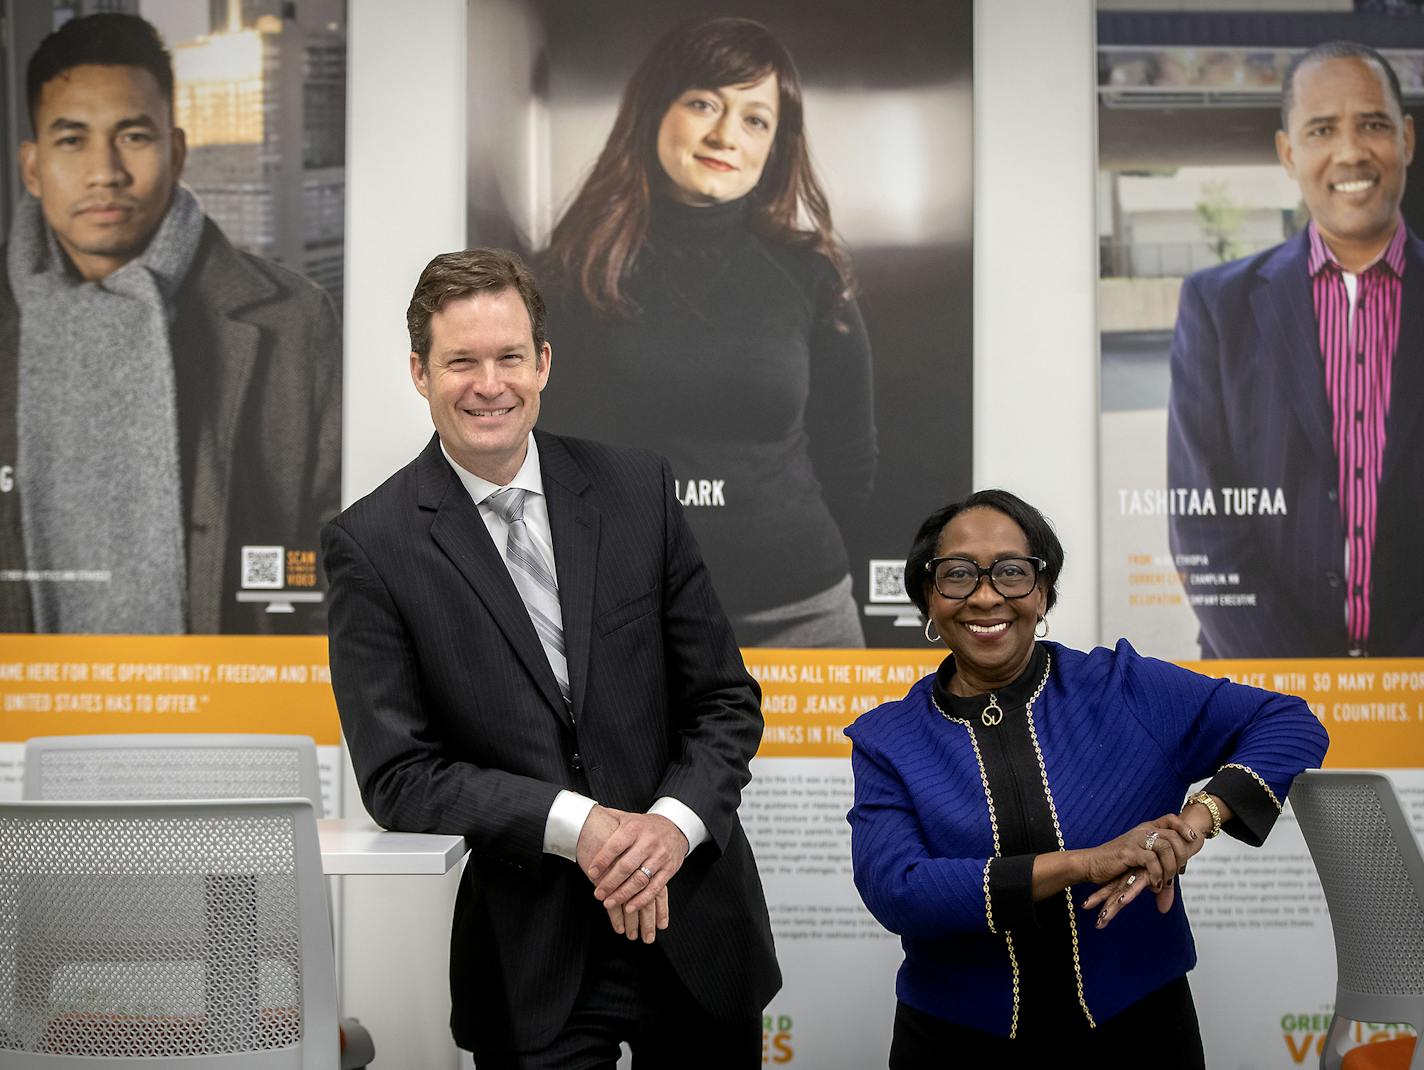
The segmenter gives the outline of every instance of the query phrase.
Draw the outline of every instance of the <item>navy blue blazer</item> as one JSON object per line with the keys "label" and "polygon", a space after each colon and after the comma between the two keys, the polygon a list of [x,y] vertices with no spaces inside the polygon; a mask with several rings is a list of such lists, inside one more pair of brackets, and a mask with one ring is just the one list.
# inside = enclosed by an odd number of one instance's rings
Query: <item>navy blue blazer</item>
{"label": "navy blue blazer", "polygon": [[[1255,606],[1196,604],[1203,657],[1329,657],[1349,654],[1344,608],[1347,577],[1336,459],[1330,436],[1332,413],[1326,393],[1308,270],[1308,237],[1305,232],[1258,255],[1202,271],[1184,281],[1172,350],[1168,437],[1168,483],[1171,488],[1214,489],[1217,514],[1170,517],[1171,546],[1175,555],[1205,555],[1204,565],[1178,565],[1185,571],[1240,573],[1240,591],[1255,593]],[[1407,240],[1402,321],[1394,364],[1372,569],[1371,622],[1367,653],[1378,656],[1424,656],[1424,343],[1424,244],[1411,233]],[[1222,487],[1281,488],[1286,508],[1285,515],[1227,516],[1222,512]],[[1187,587],[1189,594],[1215,593],[1213,588]]]}
{"label": "navy blue blazer", "polygon": [[608,925],[587,878],[574,863],[541,851],[548,810],[560,789],[573,789],[617,808],[643,813],[658,796],[673,796],[696,811],[710,833],[668,885],[671,924],[653,946],[715,1020],[743,1021],[758,1014],[780,985],[765,901],[751,849],[735,813],[762,730],[758,688],[746,671],[674,492],[668,464],[652,454],[536,432],[560,590],[573,714],[569,716],[530,617],[477,509],[433,438],[419,457],[323,528],[323,549],[330,578],[330,656],[333,688],[362,799],[378,823],[395,830],[463,834],[471,849],[455,908],[451,948],[452,1026],[457,1043],[478,1055],[538,1049],[551,1041],[570,1015],[595,928]]}

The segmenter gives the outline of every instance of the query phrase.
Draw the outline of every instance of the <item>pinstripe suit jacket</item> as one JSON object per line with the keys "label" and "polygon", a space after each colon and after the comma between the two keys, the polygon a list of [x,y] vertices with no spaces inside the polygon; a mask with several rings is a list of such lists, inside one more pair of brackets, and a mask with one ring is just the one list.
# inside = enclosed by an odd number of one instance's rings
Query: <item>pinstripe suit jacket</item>
{"label": "pinstripe suit jacket", "polygon": [[[1336,459],[1330,437],[1331,417],[1307,267],[1308,239],[1305,232],[1261,254],[1200,272],[1184,281],[1172,350],[1168,440],[1168,486],[1216,490],[1217,515],[1170,517],[1171,545],[1175,554],[1204,554],[1209,562],[1197,571],[1240,572],[1242,590],[1256,593],[1255,607],[1196,605],[1203,657],[1290,657],[1343,656],[1349,652],[1344,611],[1346,567]],[[1402,319],[1394,365],[1372,569],[1370,655],[1424,656],[1424,337],[1424,243],[1408,235]],[[1286,515],[1223,516],[1221,487],[1282,488]]]}
{"label": "pinstripe suit jacket", "polygon": [[577,789],[610,806],[642,812],[660,795],[672,796],[698,812],[710,834],[669,884],[671,926],[656,942],[693,995],[717,1018],[735,1019],[758,1014],[780,985],[764,898],[751,850],[735,813],[762,730],[758,687],[748,675],[676,499],[667,463],[654,456],[536,432],[559,581],[573,709],[569,717],[527,611],[477,511],[434,438],[418,458],[326,526],[322,543],[331,586],[329,617],[333,687],[363,799],[376,820],[394,830],[464,834],[472,850],[457,899],[452,936],[452,1025],[457,1043],[476,1052],[543,1047],[565,1023],[581,979],[592,925],[607,925],[587,879],[573,862],[541,853],[547,813],[559,789]]}

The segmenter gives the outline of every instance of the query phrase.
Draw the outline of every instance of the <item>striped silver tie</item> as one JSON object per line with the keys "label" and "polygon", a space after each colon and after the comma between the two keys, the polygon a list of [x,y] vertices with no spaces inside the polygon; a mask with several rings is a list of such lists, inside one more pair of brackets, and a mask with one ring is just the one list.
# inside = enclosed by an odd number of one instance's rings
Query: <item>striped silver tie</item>
{"label": "striped silver tie", "polygon": [[528,491],[508,486],[492,494],[484,502],[507,522],[506,562],[509,573],[526,606],[566,704],[570,704],[570,690],[564,646],[561,610],[556,579],[536,548],[524,519],[524,507]]}

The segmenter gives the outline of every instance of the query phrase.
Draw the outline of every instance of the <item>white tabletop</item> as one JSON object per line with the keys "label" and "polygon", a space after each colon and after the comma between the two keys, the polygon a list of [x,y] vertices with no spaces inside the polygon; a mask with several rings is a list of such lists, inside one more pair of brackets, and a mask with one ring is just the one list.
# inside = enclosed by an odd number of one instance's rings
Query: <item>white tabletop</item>
{"label": "white tabletop", "polygon": [[393,832],[382,829],[366,818],[354,819],[324,819],[317,821],[324,872],[328,875],[346,875],[445,874],[468,852],[462,836]]}

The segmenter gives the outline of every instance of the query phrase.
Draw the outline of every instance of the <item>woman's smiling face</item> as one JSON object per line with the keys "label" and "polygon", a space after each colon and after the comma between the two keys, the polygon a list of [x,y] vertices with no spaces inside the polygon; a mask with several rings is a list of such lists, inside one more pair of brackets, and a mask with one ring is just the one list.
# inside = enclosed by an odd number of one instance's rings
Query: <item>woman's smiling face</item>
{"label": "woman's smiling face", "polygon": [[[955,690],[968,694],[989,692],[1009,683],[1027,667],[1032,656],[1037,622],[1046,611],[1046,595],[1041,580],[1026,597],[1005,599],[984,576],[968,596],[959,600],[942,597],[930,582],[927,593],[929,613],[942,639],[956,657]],[[986,568],[1002,558],[1033,556],[1025,533],[1013,519],[993,507],[975,507],[959,513],[942,529],[935,555],[962,557]]]}
{"label": "woman's smiling face", "polygon": [[779,108],[779,88],[776,76],[770,73],[755,83],[711,89],[688,89],[673,101],[660,122],[657,139],[657,157],[670,185],[669,192],[677,200],[695,207],[723,203],[745,196],[757,185],[775,142]]}

